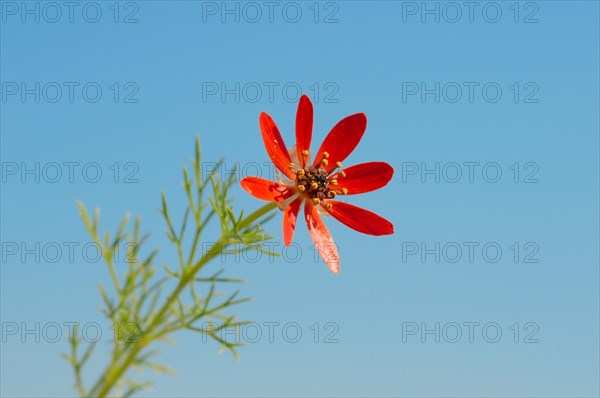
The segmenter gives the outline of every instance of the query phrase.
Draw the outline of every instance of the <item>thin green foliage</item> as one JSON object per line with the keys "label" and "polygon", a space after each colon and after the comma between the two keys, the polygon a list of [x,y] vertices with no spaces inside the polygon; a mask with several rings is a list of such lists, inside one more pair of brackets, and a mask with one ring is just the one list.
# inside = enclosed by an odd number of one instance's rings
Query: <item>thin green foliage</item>
{"label": "thin green foliage", "polygon": [[[103,313],[115,329],[115,338],[111,343],[110,361],[95,383],[88,388],[84,384],[82,372],[94,349],[96,343],[89,343],[82,353],[82,342],[76,330],[70,340],[71,350],[63,356],[73,368],[76,390],[81,397],[131,396],[151,386],[150,382],[133,379],[131,369],[141,372],[146,369],[163,374],[173,374],[170,368],[155,361],[158,343],[171,341],[174,332],[186,330],[207,335],[238,359],[237,349],[242,343],[222,339],[217,332],[225,328],[237,330],[248,322],[227,313],[229,309],[251,299],[239,296],[239,289],[226,296],[219,291],[221,284],[242,284],[243,280],[223,276],[223,270],[208,276],[199,276],[205,265],[226,251],[258,248],[270,238],[261,226],[274,215],[275,204],[269,203],[245,218],[243,211],[236,215],[228,191],[234,183],[234,172],[227,181],[221,181],[217,174],[222,162],[217,163],[207,176],[202,179],[200,140],[196,139],[191,177],[187,167],[183,169],[183,185],[188,205],[179,228],[173,222],[166,195],[162,194],[162,206],[160,210],[166,223],[166,236],[177,252],[177,268],[164,263],[161,270],[155,265],[158,248],[142,257],[142,247],[148,236],[141,234],[140,218],[136,218],[131,227],[129,214],[124,217],[113,237],[106,233],[102,236],[99,232],[99,209],[92,214],[78,201],[81,218],[89,234],[100,247],[113,284],[109,289],[100,284],[99,288],[103,303]],[[119,276],[114,261],[115,250],[126,246],[127,270]],[[202,234],[211,221],[219,222],[221,234],[217,239],[205,240]],[[199,253],[202,242],[214,242],[212,248],[203,253]]]}

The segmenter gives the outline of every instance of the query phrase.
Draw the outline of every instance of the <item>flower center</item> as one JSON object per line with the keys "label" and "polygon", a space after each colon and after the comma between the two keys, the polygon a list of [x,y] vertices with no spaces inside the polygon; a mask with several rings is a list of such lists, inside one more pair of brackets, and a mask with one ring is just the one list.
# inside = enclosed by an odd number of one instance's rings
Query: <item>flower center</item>
{"label": "flower center", "polygon": [[[345,187],[339,188],[337,178],[342,177],[346,177],[346,173],[342,170],[336,173],[336,178],[329,178],[334,170],[342,168],[342,162],[336,161],[334,169],[328,172],[324,167],[327,167],[329,163],[329,152],[323,152],[322,157],[317,166],[308,166],[302,169],[296,169],[297,166],[293,163],[289,164],[290,169],[295,171],[296,175],[295,182],[297,190],[306,197],[312,200],[315,205],[321,204],[329,210],[332,205],[323,201],[326,199],[334,199],[338,194],[345,195],[349,193]],[[308,150],[303,150],[302,155],[308,158]]]}
{"label": "flower center", "polygon": [[301,169],[296,172],[296,183],[297,189],[309,198],[323,200],[329,198],[334,198],[336,195],[334,191],[329,188],[328,173],[321,167],[308,166],[307,168]]}

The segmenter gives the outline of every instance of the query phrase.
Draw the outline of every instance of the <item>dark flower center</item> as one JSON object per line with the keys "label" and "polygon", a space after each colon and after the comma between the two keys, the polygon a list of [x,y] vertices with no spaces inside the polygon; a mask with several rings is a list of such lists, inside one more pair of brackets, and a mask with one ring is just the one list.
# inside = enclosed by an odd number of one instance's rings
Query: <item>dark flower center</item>
{"label": "dark flower center", "polygon": [[322,200],[335,197],[336,193],[332,190],[329,187],[328,173],[321,167],[308,166],[304,169],[301,169],[296,172],[296,185],[299,191],[304,193],[308,198]]}
{"label": "dark flower center", "polygon": [[[334,178],[329,177],[334,170],[342,168],[342,164],[339,160],[335,164],[335,168],[328,173],[325,168],[329,163],[329,152],[323,152],[320,162],[316,166],[308,166],[302,169],[296,169],[295,163],[290,163],[290,169],[294,170],[296,174],[295,182],[297,190],[303,195],[312,200],[315,205],[323,204],[328,209],[332,207],[331,203],[324,202],[325,199],[333,199],[339,194],[345,195],[349,193],[345,187],[339,188],[337,177],[346,177],[346,173],[342,170],[336,173]],[[307,159],[309,154],[308,150],[303,150],[302,155]]]}

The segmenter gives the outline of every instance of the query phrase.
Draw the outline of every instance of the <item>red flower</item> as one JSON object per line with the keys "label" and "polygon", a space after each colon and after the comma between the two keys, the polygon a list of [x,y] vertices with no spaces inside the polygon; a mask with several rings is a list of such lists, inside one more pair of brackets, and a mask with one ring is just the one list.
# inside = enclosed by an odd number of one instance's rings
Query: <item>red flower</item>
{"label": "red flower", "polygon": [[273,119],[266,113],[261,113],[259,122],[263,140],[268,154],[276,167],[284,176],[278,183],[256,177],[246,177],[241,182],[242,188],[258,199],[277,202],[280,208],[284,210],[283,225],[284,245],[289,246],[292,240],[299,211],[304,202],[304,216],[311,236],[321,256],[332,272],[339,273],[339,255],[332,238],[319,214],[330,215],[352,229],[370,235],[386,235],[394,233],[393,224],[387,220],[369,211],[353,205],[335,200],[336,196],[358,194],[373,191],[386,185],[392,177],[393,169],[389,164],[382,162],[369,162],[342,169],[342,163],[356,147],[365,132],[367,121],[365,113],[359,113],[346,117],[336,124],[326,137],[314,158],[314,162],[310,162],[310,147],[313,125],[313,107],[309,98],[303,94],[299,103],[296,118],[296,145],[288,151]]}

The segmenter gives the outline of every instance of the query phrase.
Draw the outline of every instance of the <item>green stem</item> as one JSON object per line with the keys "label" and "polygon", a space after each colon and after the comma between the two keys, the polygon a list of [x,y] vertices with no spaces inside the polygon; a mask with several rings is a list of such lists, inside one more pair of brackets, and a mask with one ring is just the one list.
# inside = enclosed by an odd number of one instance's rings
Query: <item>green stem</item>
{"label": "green stem", "polygon": [[[106,397],[113,388],[116,383],[125,373],[134,361],[140,352],[153,340],[152,331],[162,322],[163,318],[180,294],[190,282],[194,280],[195,275],[210,261],[215,257],[221,254],[228,245],[230,236],[222,236],[216,244],[216,249],[208,251],[189,271],[182,275],[178,283],[161,308],[153,318],[146,331],[120,364],[116,363],[111,364],[105,373],[102,381],[90,392],[90,396]],[[248,227],[272,210],[276,208],[276,203],[268,203],[257,210],[240,222],[239,229],[244,229]],[[97,394],[95,390],[99,390]]]}
{"label": "green stem", "polygon": [[239,228],[242,229],[247,227],[277,207],[277,204],[274,202],[269,202],[269,203],[260,208],[247,217],[240,223]]}

